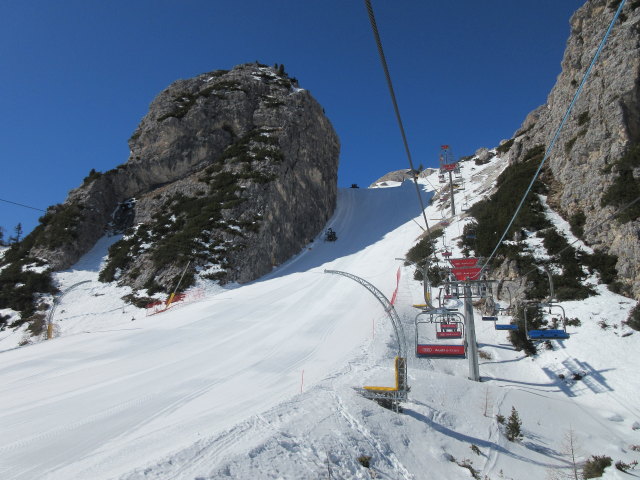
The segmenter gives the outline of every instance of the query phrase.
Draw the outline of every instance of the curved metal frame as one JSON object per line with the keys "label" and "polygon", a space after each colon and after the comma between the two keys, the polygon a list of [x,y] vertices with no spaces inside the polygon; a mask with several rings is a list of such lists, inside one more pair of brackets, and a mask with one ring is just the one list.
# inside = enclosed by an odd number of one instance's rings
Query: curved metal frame
{"label": "curved metal frame", "polygon": [[406,344],[406,340],[399,316],[390,302],[375,286],[362,278],[346,272],[334,270],[324,270],[324,273],[342,275],[355,281],[370,291],[383,306],[392,324],[398,344],[398,356],[406,359],[406,353],[407,349]]}

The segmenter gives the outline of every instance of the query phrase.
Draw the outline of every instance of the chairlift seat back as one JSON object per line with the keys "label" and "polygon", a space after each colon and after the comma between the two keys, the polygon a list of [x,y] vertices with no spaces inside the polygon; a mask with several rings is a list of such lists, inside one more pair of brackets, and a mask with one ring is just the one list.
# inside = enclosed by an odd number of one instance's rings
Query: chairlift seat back
{"label": "chairlift seat back", "polygon": [[442,323],[440,327],[442,331],[449,330],[458,330],[458,324],[456,323]]}
{"label": "chairlift seat back", "polygon": [[482,316],[482,321],[491,321],[495,322],[499,319],[495,316]]}
{"label": "chairlift seat back", "polygon": [[516,324],[497,324],[496,322],[495,326],[495,330],[518,330],[518,325]]}
{"label": "chairlift seat back", "polygon": [[418,344],[416,347],[416,355],[419,357],[444,357],[446,358],[465,357],[465,349],[464,345],[436,345]]}
{"label": "chairlift seat back", "polygon": [[563,330],[549,329],[547,330],[531,330],[527,333],[530,339],[553,339],[557,338],[562,339],[569,339],[569,334]]}
{"label": "chairlift seat back", "polygon": [[462,331],[458,330],[453,330],[455,331],[442,331],[436,332],[436,338],[440,339],[443,338],[462,338]]}

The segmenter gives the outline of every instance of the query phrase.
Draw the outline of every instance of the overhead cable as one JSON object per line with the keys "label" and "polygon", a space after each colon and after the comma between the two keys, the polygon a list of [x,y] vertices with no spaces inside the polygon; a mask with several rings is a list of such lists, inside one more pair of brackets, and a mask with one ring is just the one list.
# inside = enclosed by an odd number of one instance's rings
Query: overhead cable
{"label": "overhead cable", "polygon": [[414,167],[405,132],[397,103],[391,78],[384,53],[376,22],[371,2],[371,0],[365,0],[365,4],[367,9],[370,22],[380,58],[386,79],[394,109],[396,117],[401,134],[405,150],[408,160],[413,179],[427,231],[430,236],[430,230],[426,216],[424,203],[418,185],[416,171]]}
{"label": "overhead cable", "polygon": [[46,212],[46,210],[45,210],[27,205],[11,201],[3,199],[0,199],[1,202],[3,202],[19,206],[30,209],[39,211]]}
{"label": "overhead cable", "polygon": [[491,254],[487,259],[482,268],[483,272],[491,261],[514,222],[540,173],[554,146],[556,141],[568,118],[590,74],[595,63],[604,47],[614,25],[619,16],[622,9],[627,0],[622,0],[601,41],[574,95],[572,100],[563,117],[534,175],[517,208],[510,221],[496,245]]}

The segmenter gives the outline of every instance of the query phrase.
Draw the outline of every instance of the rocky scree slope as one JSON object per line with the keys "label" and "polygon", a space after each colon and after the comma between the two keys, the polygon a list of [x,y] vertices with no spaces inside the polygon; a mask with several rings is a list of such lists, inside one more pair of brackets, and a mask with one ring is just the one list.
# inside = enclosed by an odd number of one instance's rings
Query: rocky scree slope
{"label": "rocky scree slope", "polygon": [[[640,0],[631,0],[626,3],[605,47],[588,80],[549,158],[543,177],[544,182],[550,187],[548,202],[570,222],[575,233],[590,245],[617,257],[616,268],[624,290],[640,299],[640,205],[636,204],[613,221],[604,222],[615,210],[640,195]],[[588,0],[571,18],[571,32],[562,62],[562,70],[545,104],[530,113],[512,138],[498,147],[498,154],[512,164],[526,162],[544,152],[563,116],[620,2],[607,0]]]}
{"label": "rocky scree slope", "polygon": [[336,206],[339,140],[321,106],[284,71],[256,63],[237,66],[229,71],[219,70],[175,82],[157,96],[129,141],[131,153],[127,162],[105,173],[91,171],[80,187],[72,191],[64,203],[50,208],[38,227],[6,259],[15,261],[26,258],[43,260],[54,270],[66,269],[73,264],[107,232],[125,232],[123,239],[111,246],[109,260],[99,277],[105,281],[117,280],[132,287],[171,291],[187,261],[192,260],[183,287],[188,285],[196,273],[225,282],[246,282],[263,275],[298,251],[321,230]]}

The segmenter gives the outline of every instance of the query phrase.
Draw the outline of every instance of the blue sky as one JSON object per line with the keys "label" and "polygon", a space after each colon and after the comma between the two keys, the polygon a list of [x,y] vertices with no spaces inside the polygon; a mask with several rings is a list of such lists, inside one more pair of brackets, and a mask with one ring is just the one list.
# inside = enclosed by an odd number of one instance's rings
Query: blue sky
{"label": "blue sky", "polygon": [[[266,64],[282,63],[323,106],[342,142],[338,185],[367,185],[389,171],[408,167],[363,1],[359,0],[173,0],[25,0],[0,2],[0,57],[2,61],[0,80],[0,198],[41,208],[64,201],[69,190],[78,186],[92,168],[103,172],[128,160],[128,139],[155,96],[176,79],[257,60]],[[530,110],[543,103],[559,72],[562,55],[569,32],[569,17],[584,2],[577,0],[538,0],[530,2],[508,0],[438,2],[373,0],[373,5],[414,161],[426,167],[436,165],[440,144],[450,144],[457,158],[510,137]],[[43,213],[0,202],[0,224],[8,235],[19,221],[28,233]]]}

